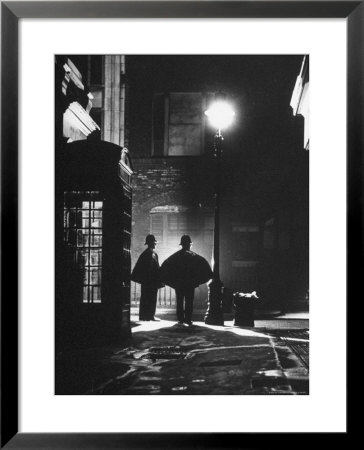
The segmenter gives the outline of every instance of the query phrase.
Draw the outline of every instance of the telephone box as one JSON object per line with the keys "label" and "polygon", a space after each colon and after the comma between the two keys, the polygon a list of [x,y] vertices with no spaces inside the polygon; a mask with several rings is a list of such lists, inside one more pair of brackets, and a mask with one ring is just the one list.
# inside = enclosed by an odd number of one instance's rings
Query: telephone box
{"label": "telephone box", "polygon": [[56,342],[59,348],[73,344],[95,345],[107,342],[119,342],[130,335],[130,264],[132,192],[131,186],[132,166],[128,151],[114,144],[101,141],[95,142],[80,141],[66,144],[57,150],[56,161],[56,333]]}

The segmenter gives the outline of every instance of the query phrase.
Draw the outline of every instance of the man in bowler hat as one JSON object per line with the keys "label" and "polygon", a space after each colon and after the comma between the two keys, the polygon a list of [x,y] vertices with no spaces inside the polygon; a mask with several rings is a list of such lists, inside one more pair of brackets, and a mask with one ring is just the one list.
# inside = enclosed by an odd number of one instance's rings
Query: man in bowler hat
{"label": "man in bowler hat", "polygon": [[158,320],[154,317],[156,309],[157,293],[159,288],[164,287],[160,280],[160,267],[157,253],[154,251],[157,241],[154,235],[150,234],[146,236],[145,244],[149,247],[140,255],[131,275],[131,280],[141,284],[141,291],[139,315],[139,320],[144,321],[153,321]]}

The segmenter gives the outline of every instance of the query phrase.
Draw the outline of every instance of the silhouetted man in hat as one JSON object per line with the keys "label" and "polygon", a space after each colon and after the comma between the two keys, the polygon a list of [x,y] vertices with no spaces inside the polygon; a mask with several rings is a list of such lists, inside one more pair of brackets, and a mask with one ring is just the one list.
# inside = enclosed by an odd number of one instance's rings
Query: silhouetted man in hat
{"label": "silhouetted man in hat", "polygon": [[207,261],[201,256],[191,251],[192,242],[189,235],[182,235],[180,243],[182,249],[175,253],[165,260],[161,267],[161,278],[164,283],[174,288],[176,292],[177,308],[177,319],[179,324],[185,323],[192,326],[192,320],[194,293],[194,289],[199,285],[205,283],[212,278],[212,271]]}
{"label": "silhouetted man in hat", "polygon": [[139,320],[143,321],[158,320],[154,317],[156,309],[157,293],[159,288],[163,286],[160,279],[160,268],[157,254],[154,250],[157,242],[154,235],[150,234],[146,236],[145,244],[149,247],[140,255],[131,275],[131,280],[141,284],[141,291],[139,315]]}

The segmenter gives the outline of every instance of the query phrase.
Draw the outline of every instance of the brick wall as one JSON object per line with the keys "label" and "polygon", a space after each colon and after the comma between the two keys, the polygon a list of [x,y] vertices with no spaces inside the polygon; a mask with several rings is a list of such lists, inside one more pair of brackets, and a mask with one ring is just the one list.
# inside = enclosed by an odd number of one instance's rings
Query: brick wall
{"label": "brick wall", "polygon": [[211,170],[211,160],[205,157],[198,157],[182,158],[177,157],[173,158],[134,158],[133,163],[134,170],[133,181],[132,240],[132,264],[134,264],[138,255],[145,249],[144,242],[145,237],[150,231],[150,210],[156,206],[175,205],[182,205],[192,208],[207,207],[212,206],[213,198],[213,174]]}

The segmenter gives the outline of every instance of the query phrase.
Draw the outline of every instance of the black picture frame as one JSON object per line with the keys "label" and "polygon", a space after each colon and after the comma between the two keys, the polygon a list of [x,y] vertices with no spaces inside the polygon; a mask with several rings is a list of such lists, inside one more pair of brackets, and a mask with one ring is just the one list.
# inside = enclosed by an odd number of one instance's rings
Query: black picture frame
{"label": "black picture frame", "polygon": [[[254,448],[271,445],[273,434],[267,433],[199,433],[195,434],[145,433],[18,433],[18,426],[18,271],[18,68],[18,23],[21,18],[226,18],[347,18],[347,73],[348,77],[347,92],[347,173],[348,177],[347,202],[347,279],[348,291],[347,300],[355,294],[360,276],[363,272],[363,229],[362,225],[363,163],[363,110],[362,99],[364,95],[363,83],[364,51],[364,1],[315,1],[145,1],[87,2],[75,1],[1,2],[1,233],[1,448],[12,449],[50,448],[54,449],[153,448]],[[288,443],[289,434],[280,434],[279,443],[281,447]],[[300,439],[300,445],[306,445],[310,434],[306,433]],[[339,433],[345,437],[348,433]]]}

